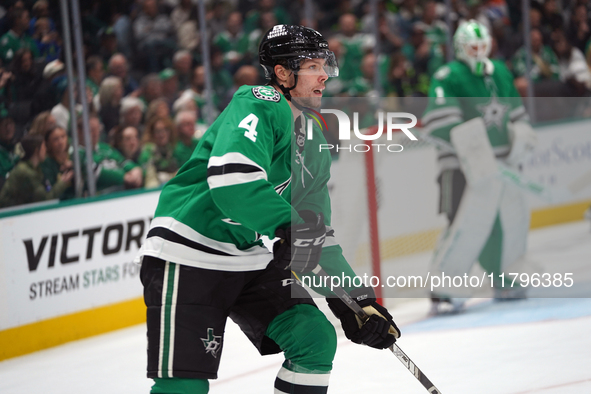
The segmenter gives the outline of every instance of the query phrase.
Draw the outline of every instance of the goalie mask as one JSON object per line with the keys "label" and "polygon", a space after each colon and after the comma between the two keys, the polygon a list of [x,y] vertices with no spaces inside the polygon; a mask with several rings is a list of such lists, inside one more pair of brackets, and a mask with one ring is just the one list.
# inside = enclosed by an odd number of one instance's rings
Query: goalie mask
{"label": "goalie mask", "polygon": [[[267,79],[279,86],[286,98],[290,101],[291,97],[289,92],[297,86],[297,78],[301,63],[307,59],[325,59],[324,71],[328,77],[336,77],[339,73],[337,62],[334,53],[328,49],[328,43],[321,34],[311,28],[295,25],[276,25],[265,34],[259,47],[259,61],[264,70]],[[275,65],[281,65],[292,71],[296,75],[293,87],[285,87],[277,82],[274,70]]]}
{"label": "goalie mask", "polygon": [[483,76],[486,73],[487,63],[489,63],[489,58],[492,43],[492,39],[486,27],[474,20],[470,20],[461,24],[454,35],[454,46],[457,59],[466,63],[475,75]]}

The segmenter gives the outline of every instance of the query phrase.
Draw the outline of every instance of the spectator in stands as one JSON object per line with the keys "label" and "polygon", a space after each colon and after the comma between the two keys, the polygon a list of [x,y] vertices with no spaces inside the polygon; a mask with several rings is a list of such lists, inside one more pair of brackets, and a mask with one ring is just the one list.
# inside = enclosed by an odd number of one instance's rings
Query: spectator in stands
{"label": "spectator in stands", "polygon": [[35,98],[35,93],[39,88],[42,81],[42,72],[41,65],[34,62],[33,55],[31,51],[27,48],[21,48],[16,52],[11,65],[11,69],[13,77],[11,80],[12,95],[12,99],[19,109],[13,108],[12,112],[18,111],[20,119],[15,119],[15,121],[25,123],[29,121],[31,116],[31,106],[32,102]]}
{"label": "spectator in stands", "polygon": [[2,36],[10,30],[11,26],[10,16],[12,15],[13,10],[20,9],[25,9],[25,2],[22,0],[9,0],[2,3],[6,9],[6,12],[2,18],[0,18],[0,37]]}
{"label": "spectator in stands", "polygon": [[[410,36],[412,31],[413,25],[421,19],[422,11],[419,5],[417,0],[403,0],[400,5],[400,8],[398,12],[398,19],[397,24],[400,30],[401,36],[406,41]],[[463,4],[459,0],[456,4]]]}
{"label": "spectator in stands", "polygon": [[179,30],[183,24],[192,21],[196,21],[198,18],[197,11],[197,7],[195,7],[191,0],[180,0],[176,6],[175,6],[170,15],[170,19],[173,26],[179,37]]}
{"label": "spectator in stands", "polygon": [[10,172],[8,177],[0,193],[0,207],[8,207],[59,198],[71,184],[73,174],[72,171],[66,171],[52,187],[45,180],[40,165],[46,158],[46,148],[43,136],[34,134],[27,135],[21,140],[21,144],[24,151],[24,157]]}
{"label": "spectator in stands", "polygon": [[252,9],[245,15],[244,30],[246,34],[249,34],[260,26],[260,21],[261,15],[268,12],[273,13],[276,21],[280,24],[290,24],[291,20],[290,16],[284,8],[280,6],[277,6],[275,0],[259,0],[257,9]]}
{"label": "spectator in stands", "polygon": [[0,59],[6,64],[11,62],[17,50],[24,48],[28,48],[33,53],[33,57],[35,58],[39,57],[39,54],[36,43],[28,33],[30,19],[29,16],[29,12],[25,9],[16,8],[11,11],[9,18],[11,29],[0,38]]}
{"label": "spectator in stands", "polygon": [[128,63],[126,57],[122,54],[118,53],[111,57],[108,63],[108,74],[118,77],[122,80],[124,89],[124,96],[126,96],[137,90],[139,86],[137,82],[128,74]]}
{"label": "spectator in stands", "polygon": [[86,84],[91,90],[93,98],[99,93],[99,88],[104,77],[104,67],[102,59],[98,56],[89,56],[86,61],[86,75],[87,77]]}
{"label": "spectator in stands", "polygon": [[[410,62],[417,75],[425,74],[428,78],[441,66],[446,62],[440,47],[433,47],[432,45],[426,37],[424,24],[418,23],[412,27],[411,34],[409,41],[405,43],[401,51],[409,62]],[[426,96],[428,92],[428,87],[421,87],[421,92]]]}
{"label": "spectator in stands", "polygon": [[[211,53],[211,65],[212,71],[210,75],[212,86],[216,100],[223,98],[227,91],[232,87],[233,79],[232,75],[224,65],[223,53],[217,47],[213,47]],[[216,101],[216,107],[220,102],[221,101]]]}
{"label": "spectator in stands", "polygon": [[154,100],[162,97],[162,83],[159,76],[155,73],[151,73],[143,77],[141,81],[139,96],[140,100],[147,106]]}
{"label": "spectator in stands", "polygon": [[396,97],[425,97],[425,91],[428,91],[430,80],[429,76],[425,73],[418,74],[406,58],[403,53],[397,52],[391,56],[386,95]]}
{"label": "spectator in stands", "polygon": [[[45,133],[44,137],[47,153],[47,157],[40,165],[45,180],[51,187],[55,187],[56,183],[68,172],[72,172],[74,166],[69,149],[68,137],[65,128],[54,127]],[[72,181],[72,185],[62,194],[61,199],[75,198],[75,192]]]}
{"label": "spectator in stands", "polygon": [[192,66],[193,60],[190,52],[186,50],[179,50],[174,54],[173,59],[173,68],[176,74],[178,81],[179,89],[183,91],[189,88],[190,84],[191,77],[192,71]]}
{"label": "spectator in stands", "polygon": [[34,3],[32,10],[32,16],[30,21],[28,33],[33,36],[37,28],[37,22],[44,17],[47,21],[49,30],[47,31],[56,32],[56,25],[54,21],[51,17],[49,7],[49,2],[46,0],[39,0]]}
{"label": "spectator in stands", "polygon": [[573,91],[573,95],[580,96],[587,95],[591,90],[591,73],[587,65],[585,57],[579,49],[570,44],[565,35],[562,31],[558,30],[553,35],[553,49],[558,59],[559,65],[559,75],[560,81],[567,84]]}
{"label": "spectator in stands", "polygon": [[197,119],[195,125],[195,137],[200,139],[207,129],[209,124],[206,124],[206,120],[199,116],[199,109],[196,104],[194,100],[190,97],[186,96],[182,96],[173,104],[173,114],[177,114],[184,111],[189,111],[194,113]]}
{"label": "spectator in stands", "polygon": [[339,19],[339,31],[335,37],[340,42],[342,49],[342,67],[339,63],[339,78],[346,83],[348,83],[361,76],[361,62],[365,53],[371,49],[374,42],[371,36],[357,31],[357,17],[353,14],[344,14]]}
{"label": "spectator in stands", "polygon": [[[89,122],[91,141],[93,148],[93,166],[97,192],[103,194],[127,188],[137,188],[142,186],[143,180],[143,172],[136,164],[126,159],[116,150],[106,143],[100,142],[100,137],[102,130],[102,124],[97,116],[91,114]],[[77,121],[77,127],[80,145],[79,152],[82,167],[84,168],[86,160],[82,122],[82,117]]]}
{"label": "spectator in stands", "polygon": [[[67,130],[67,131],[71,131],[70,122],[70,105],[68,83],[67,78],[61,78],[55,87],[56,96],[59,102],[51,110],[51,114],[55,119],[58,126]],[[76,102],[78,95],[78,91],[77,86],[73,88],[75,100]],[[76,110],[81,112],[81,108],[77,106]]]}
{"label": "spectator in stands", "polygon": [[157,0],[143,0],[142,6],[142,10],[133,23],[133,28],[137,45],[138,54],[141,58],[146,60],[148,72],[156,72],[163,68],[163,59],[172,57],[176,46],[175,41],[175,34],[173,26],[168,15],[158,12]]}
{"label": "spectator in stands", "polygon": [[[532,55],[532,68],[530,72],[530,76],[533,82],[539,82],[543,80],[559,80],[559,70],[558,61],[555,54],[549,46],[544,45],[541,32],[535,28],[530,31]],[[524,77],[526,73],[526,50],[523,46],[515,54],[512,59],[513,72],[516,78]]]}
{"label": "spectator in stands", "polygon": [[228,70],[232,73],[236,71],[238,67],[243,64],[245,56],[248,50],[248,35],[244,32],[242,22],[242,15],[238,12],[232,12],[228,17],[225,30],[214,37],[213,41],[213,45],[222,51],[224,63]]}
{"label": "spectator in stands", "polygon": [[111,57],[117,53],[119,47],[117,37],[114,30],[111,26],[101,28],[98,33],[100,41],[99,42],[98,54],[102,61],[104,63],[108,62]]}
{"label": "spectator in stands", "polygon": [[65,65],[59,60],[55,60],[46,64],[43,70],[43,79],[35,95],[35,99],[32,105],[32,115],[34,115],[44,111],[51,111],[55,104],[59,102],[57,95],[56,89],[60,81],[65,78]]}
{"label": "spectator in stands", "polygon": [[5,115],[0,114],[0,190],[5,181],[7,173],[12,170],[19,160],[19,156],[15,151],[15,125],[13,120]]}
{"label": "spectator in stands", "polygon": [[154,118],[148,122],[144,136],[143,147],[140,155],[139,162],[145,173],[145,187],[148,188],[158,187],[164,184],[174,176],[180,167],[178,162],[174,155],[176,143],[176,130],[172,121],[168,118]]}
{"label": "spectator in stands", "polygon": [[571,44],[582,52],[586,50],[587,44],[591,38],[591,29],[589,15],[588,4],[580,3],[574,8],[571,18],[568,33],[568,39]]}
{"label": "spectator in stands", "polygon": [[148,107],[145,116],[145,124],[150,123],[153,119],[158,118],[170,118],[170,110],[167,101],[163,98],[159,98],[152,101]]}
{"label": "spectator in stands", "polygon": [[116,127],[113,134],[112,145],[115,149],[121,153],[125,159],[137,163],[139,162],[139,157],[141,150],[140,138],[138,129],[132,126],[120,126],[122,125]]}
{"label": "spectator in stands", "polygon": [[34,29],[32,36],[37,46],[39,54],[39,59],[45,63],[58,59],[61,54],[61,46],[58,41],[59,37],[57,31],[51,28],[51,23],[49,18],[42,17],[35,22]]}
{"label": "spectator in stands", "polygon": [[138,130],[140,138],[142,137],[144,129],[142,122],[143,113],[145,108],[145,106],[142,101],[135,97],[125,97],[121,100],[120,111],[120,115],[119,126],[129,126],[134,127]]}
{"label": "spectator in stands", "polygon": [[120,106],[123,95],[123,86],[120,78],[113,76],[109,76],[102,81],[98,94],[99,110],[99,116],[108,134],[111,129],[119,124],[120,114]]}
{"label": "spectator in stands", "polygon": [[551,31],[564,28],[564,21],[562,13],[559,5],[556,0],[544,0],[542,6],[542,25],[548,26]]}
{"label": "spectator in stands", "polygon": [[173,104],[180,95],[179,91],[179,87],[178,78],[174,69],[170,68],[166,68],[159,73],[159,76],[162,82],[162,98],[165,100],[171,110]]}
{"label": "spectator in stands", "polygon": [[208,37],[214,37],[218,34],[225,30],[226,24],[226,10],[228,7],[228,3],[225,1],[215,1],[211,6],[211,10],[207,19]]}
{"label": "spectator in stands", "polygon": [[29,129],[29,134],[37,134],[45,136],[47,132],[57,127],[57,123],[55,118],[51,115],[50,111],[43,111],[36,116],[33,120]]}
{"label": "spectator in stands", "polygon": [[260,75],[258,70],[253,66],[249,65],[245,65],[240,67],[234,75],[233,81],[233,85],[226,91],[226,94],[222,103],[222,107],[226,108],[225,107],[230,101],[238,88],[244,85],[256,85],[260,84]]}
{"label": "spectator in stands", "polygon": [[[180,97],[186,96],[194,100],[202,114],[207,102],[205,95],[205,68],[202,66],[196,66],[193,72],[193,76],[191,82],[191,87],[183,92]],[[214,106],[218,107],[220,101],[218,96],[214,93],[212,98],[213,100]]]}
{"label": "spectator in stands", "polygon": [[268,31],[274,26],[278,24],[276,17],[274,13],[269,11],[270,12],[264,12],[260,14],[259,23],[258,27],[254,30],[248,34],[248,50],[247,48],[248,59],[252,62],[258,62],[259,45],[264,34]]}
{"label": "spectator in stands", "polygon": [[174,157],[176,158],[179,168],[188,161],[197,145],[200,140],[195,137],[196,132],[195,125],[196,127],[197,117],[194,111],[180,111],[175,118],[175,122],[179,140],[176,144],[174,151]]}

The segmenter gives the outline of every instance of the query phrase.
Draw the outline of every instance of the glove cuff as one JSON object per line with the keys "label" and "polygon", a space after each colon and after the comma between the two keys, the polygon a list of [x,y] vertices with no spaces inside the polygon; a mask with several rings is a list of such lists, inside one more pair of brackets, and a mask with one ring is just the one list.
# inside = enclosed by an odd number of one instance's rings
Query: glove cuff
{"label": "glove cuff", "polygon": [[[362,287],[354,289],[350,292],[351,297],[363,308],[363,307],[371,305],[375,303],[376,299],[374,290],[370,287]],[[352,310],[340,299],[336,297],[327,297],[326,299],[330,309],[336,317],[340,319],[344,314]]]}

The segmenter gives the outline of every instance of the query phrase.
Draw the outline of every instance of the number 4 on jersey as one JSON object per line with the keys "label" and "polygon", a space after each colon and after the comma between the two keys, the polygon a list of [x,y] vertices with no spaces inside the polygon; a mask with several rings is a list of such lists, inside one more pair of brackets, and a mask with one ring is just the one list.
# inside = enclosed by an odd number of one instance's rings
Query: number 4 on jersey
{"label": "number 4 on jersey", "polygon": [[244,136],[248,138],[254,142],[256,142],[256,138],[257,134],[256,128],[259,120],[257,116],[251,113],[242,120],[238,126],[238,127],[246,129]]}

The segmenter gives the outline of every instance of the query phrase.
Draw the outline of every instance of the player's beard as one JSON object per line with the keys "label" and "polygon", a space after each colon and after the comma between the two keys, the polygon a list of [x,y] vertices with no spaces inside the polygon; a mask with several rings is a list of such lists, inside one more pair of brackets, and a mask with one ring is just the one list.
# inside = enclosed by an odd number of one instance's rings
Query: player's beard
{"label": "player's beard", "polygon": [[302,107],[313,108],[315,109],[320,108],[322,99],[322,97],[296,97],[292,96],[292,100],[294,100],[296,104]]}

